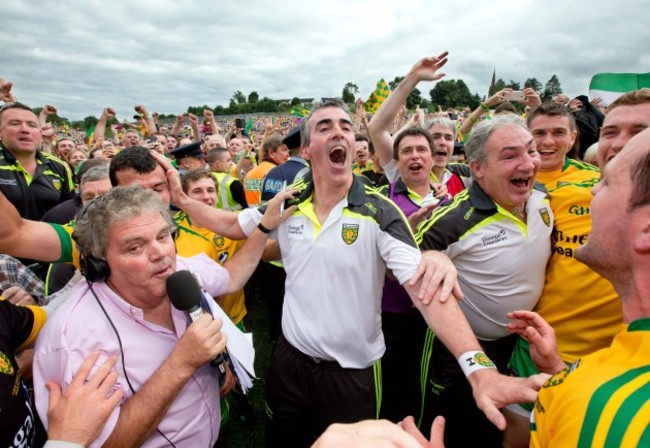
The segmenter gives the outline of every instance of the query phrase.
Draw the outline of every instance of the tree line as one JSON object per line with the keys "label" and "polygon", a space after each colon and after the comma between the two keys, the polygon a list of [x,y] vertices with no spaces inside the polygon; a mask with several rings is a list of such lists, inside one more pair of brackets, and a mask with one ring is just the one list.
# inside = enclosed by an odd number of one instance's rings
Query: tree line
{"label": "tree line", "polygon": [[[486,98],[476,93],[472,94],[463,80],[440,80],[429,92],[429,97],[423,97],[423,93],[416,87],[407,98],[406,106],[410,111],[420,107],[434,112],[439,107],[445,110],[451,108],[459,109],[465,107],[475,108]],[[281,102],[266,97],[260,98],[259,92],[253,91],[246,95],[238,90],[230,98],[228,106],[219,105],[212,107],[207,105],[197,106],[189,106],[186,111],[201,117],[204,109],[211,109],[216,116],[261,113],[289,113],[292,106],[301,105],[300,98],[294,97],[288,102]],[[547,101],[562,92],[561,83],[554,73],[544,85],[535,77],[528,78],[522,83],[511,80],[507,82],[500,78],[492,83],[488,91],[489,96],[504,88],[509,87],[515,90],[530,87],[539,93],[543,101]],[[56,126],[61,126],[84,131],[92,128],[98,121],[97,116],[87,116],[83,120],[71,121],[66,118],[55,115],[49,115],[47,121]],[[358,86],[352,82],[347,82],[342,89],[341,98],[353,108],[359,92]],[[388,83],[392,92],[403,78],[398,76]],[[171,121],[177,117],[173,114],[160,114],[159,119],[163,121]],[[35,108],[35,114],[39,113],[42,108]],[[117,123],[116,118],[107,124]]]}

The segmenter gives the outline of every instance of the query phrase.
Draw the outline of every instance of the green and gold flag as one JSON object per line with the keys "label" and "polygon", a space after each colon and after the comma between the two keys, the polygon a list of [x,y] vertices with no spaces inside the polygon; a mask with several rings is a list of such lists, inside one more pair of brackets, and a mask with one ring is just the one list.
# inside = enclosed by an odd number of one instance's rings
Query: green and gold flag
{"label": "green and gold flag", "polygon": [[306,117],[311,111],[310,109],[297,105],[292,107],[290,114],[297,117],[302,118]]}
{"label": "green and gold flag", "polygon": [[390,94],[390,90],[385,80],[382,77],[377,83],[374,91],[370,95],[368,99],[364,104],[364,108],[367,112],[371,113],[375,113],[378,108],[389,95]]}

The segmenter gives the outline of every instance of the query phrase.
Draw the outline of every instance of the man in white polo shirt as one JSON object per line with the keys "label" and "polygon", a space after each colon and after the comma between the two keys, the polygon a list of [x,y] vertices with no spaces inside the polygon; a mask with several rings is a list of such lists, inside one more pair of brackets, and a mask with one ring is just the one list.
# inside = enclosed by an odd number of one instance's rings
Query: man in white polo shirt
{"label": "man in white polo shirt", "polygon": [[[352,174],[351,166],[354,144],[353,126],[347,112],[339,102],[322,104],[303,121],[301,132],[303,154],[311,163],[313,180],[304,183],[293,214],[272,236],[278,240],[287,278],[282,324],[283,334],[276,344],[267,381],[267,402],[271,421],[267,433],[270,446],[308,446],[330,423],[355,421],[376,416],[381,391],[376,363],[385,350],[381,328],[380,301],[386,268],[405,286],[416,306],[456,356],[477,348],[477,344],[455,300],[441,303],[437,298],[426,305],[418,298],[420,283],[413,285],[408,281],[417,279],[416,269],[421,258],[407,221],[395,205]],[[261,216],[257,210],[248,210],[240,214],[239,224],[246,233],[254,230]],[[449,267],[448,260],[436,252],[423,257],[434,256],[443,274]],[[498,377],[494,369],[485,369],[468,376],[471,383],[485,373]],[[502,428],[501,417],[498,412],[490,417]],[[485,406],[484,396],[478,391],[477,400]],[[498,393],[513,390],[504,385]]]}
{"label": "man in white polo shirt", "polygon": [[[532,310],[541,294],[544,284],[546,263],[550,255],[553,218],[546,193],[533,189],[536,174],[541,162],[532,136],[521,119],[511,114],[478,124],[465,147],[474,181],[471,187],[459,194],[451,205],[440,208],[419,227],[416,239],[423,250],[441,250],[451,258],[458,271],[458,280],[465,297],[460,306],[484,350],[503,373],[517,339],[507,331],[507,313],[519,309]],[[501,446],[501,433],[489,423],[474,404],[472,393],[455,359],[440,340],[436,339],[433,348],[428,404],[429,408],[422,426],[427,427],[435,415],[442,414],[446,419],[445,445],[460,446],[467,441],[467,427],[481,434],[481,443],[485,446]]]}

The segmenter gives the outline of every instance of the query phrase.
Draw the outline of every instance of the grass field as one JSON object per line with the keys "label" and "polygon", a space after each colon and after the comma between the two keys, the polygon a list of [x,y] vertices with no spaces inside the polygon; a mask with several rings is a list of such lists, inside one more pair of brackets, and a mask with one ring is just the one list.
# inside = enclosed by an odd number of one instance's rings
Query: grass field
{"label": "grass field", "polygon": [[228,436],[228,447],[235,448],[255,448],[264,446],[264,432],[266,418],[264,413],[265,393],[265,379],[269,364],[272,347],[272,342],[269,336],[268,327],[268,312],[266,303],[260,295],[255,295],[251,300],[247,299],[248,314],[244,321],[248,332],[253,332],[253,341],[256,352],[255,369],[258,379],[254,382],[254,386],[249,392],[249,398],[257,417],[251,421],[243,421],[240,417],[236,402],[232,407],[230,430]]}

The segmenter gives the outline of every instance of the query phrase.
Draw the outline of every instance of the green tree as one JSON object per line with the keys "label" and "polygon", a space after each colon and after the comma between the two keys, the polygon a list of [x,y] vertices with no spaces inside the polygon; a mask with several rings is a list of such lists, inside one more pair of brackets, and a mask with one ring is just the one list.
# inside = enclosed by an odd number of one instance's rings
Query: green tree
{"label": "green tree", "polygon": [[259,100],[259,94],[255,91],[253,91],[249,94],[248,99],[248,103],[252,103],[250,104],[257,103]]}
{"label": "green tree", "polygon": [[239,91],[234,92],[232,99],[233,100],[238,104],[245,104],[246,102],[246,97],[242,92],[238,90]]}
{"label": "green tree", "polygon": [[545,85],[544,90],[542,97],[542,101],[550,101],[554,97],[562,93],[562,89],[558,78],[554,73]]}
{"label": "green tree", "polygon": [[439,106],[444,109],[449,108],[458,108],[468,106],[471,108],[477,107],[480,100],[476,94],[472,95],[467,85],[461,80],[443,80],[438,82],[430,92],[432,106]]}
{"label": "green tree", "polygon": [[501,90],[506,87],[506,83],[500,78],[495,82],[494,86],[490,87],[488,95],[491,96],[495,94],[497,92]]}
{"label": "green tree", "polygon": [[96,125],[99,119],[94,116],[88,116],[83,119],[84,127],[85,131],[86,130]]}
{"label": "green tree", "polygon": [[342,100],[346,103],[351,104],[349,103],[354,103],[359,92],[359,89],[357,85],[351,82],[345,83],[342,93]]}
{"label": "green tree", "polygon": [[509,83],[506,84],[506,87],[508,87],[516,91],[517,91],[521,90],[521,86],[519,82],[515,82],[514,80],[510,80]]}
{"label": "green tree", "polygon": [[294,97],[291,101],[290,104],[292,107],[298,105],[302,104],[301,103],[300,99],[298,97]]}
{"label": "green tree", "polygon": [[537,92],[539,93],[542,92],[542,84],[534,77],[532,78],[528,78],[524,83],[524,88],[531,88]]}

